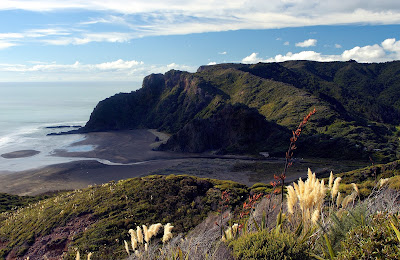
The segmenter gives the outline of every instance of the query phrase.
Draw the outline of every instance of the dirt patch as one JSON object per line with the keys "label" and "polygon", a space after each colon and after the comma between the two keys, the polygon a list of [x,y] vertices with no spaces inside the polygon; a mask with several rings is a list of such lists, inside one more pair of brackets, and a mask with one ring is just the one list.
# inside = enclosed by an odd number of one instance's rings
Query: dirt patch
{"label": "dirt patch", "polygon": [[[35,240],[34,244],[30,246],[23,258],[25,260],[28,256],[30,260],[39,259],[47,259],[51,260],[62,259],[63,255],[68,251],[68,247],[71,242],[75,236],[83,232],[90,226],[95,222],[92,215],[90,214],[77,217],[70,221],[64,226],[55,228],[51,234],[45,236],[37,237]],[[15,252],[11,251],[7,259],[20,259],[15,257]]]}

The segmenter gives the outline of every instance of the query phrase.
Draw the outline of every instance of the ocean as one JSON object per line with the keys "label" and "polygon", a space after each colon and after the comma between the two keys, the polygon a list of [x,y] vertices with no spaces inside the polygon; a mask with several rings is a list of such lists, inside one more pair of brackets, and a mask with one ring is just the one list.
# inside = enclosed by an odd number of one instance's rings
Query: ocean
{"label": "ocean", "polygon": [[[0,155],[19,150],[36,150],[41,152],[31,157],[7,159],[0,156],[0,173],[26,170],[52,164],[74,161],[77,158],[66,158],[51,156],[51,152],[56,149],[66,149],[73,143],[82,140],[84,136],[78,135],[47,136],[48,133],[61,131],[61,129],[47,128],[54,126],[83,126],[88,120],[92,111],[98,102],[108,97],[121,92],[128,93],[139,88],[141,83],[135,82],[85,82],[51,83],[0,83]],[[82,147],[79,149],[90,149],[90,147]]]}

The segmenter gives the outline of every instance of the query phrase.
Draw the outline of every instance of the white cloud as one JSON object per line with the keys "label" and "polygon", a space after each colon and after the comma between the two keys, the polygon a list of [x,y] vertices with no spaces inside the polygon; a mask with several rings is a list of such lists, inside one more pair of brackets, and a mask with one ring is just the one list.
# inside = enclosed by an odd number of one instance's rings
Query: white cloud
{"label": "white cloud", "polygon": [[206,65],[216,65],[218,63],[214,62],[210,62]]}
{"label": "white cloud", "polygon": [[316,46],[317,40],[315,39],[309,39],[302,42],[299,42],[294,45],[297,47],[303,47],[303,48],[307,47]]}
{"label": "white cloud", "polygon": [[335,44],[335,48],[339,48],[338,49],[343,47],[339,44]]}
{"label": "white cloud", "polygon": [[[37,12],[58,12],[62,14],[76,10],[87,10],[100,16],[73,24],[65,24],[65,28],[83,28],[87,30],[81,33],[68,30],[64,32],[56,30],[55,35],[48,32],[32,32],[31,37],[48,36],[70,36],[72,40],[60,38],[45,39],[48,44],[81,44],[99,41],[109,41],[104,37],[86,37],[82,34],[94,34],[98,31],[98,24],[107,24],[127,28],[132,31],[125,38],[118,37],[108,42],[124,42],[131,39],[147,36],[158,35],[182,34],[247,29],[264,29],[321,25],[350,24],[400,24],[400,2],[396,0],[375,1],[377,0],[348,1],[327,0],[323,1],[313,0],[308,1],[300,0],[254,0],[250,1],[236,0],[227,1],[223,0],[212,0],[208,1],[200,0],[185,1],[179,0],[164,1],[160,0],[138,0],[134,1],[118,0],[99,1],[95,0],[73,0],[65,1],[43,0],[0,0],[0,10],[12,10],[19,9]],[[123,33],[119,27],[115,32]],[[114,15],[105,15],[109,12]]]}
{"label": "white cloud", "polygon": [[217,53],[221,55],[226,55],[228,53],[225,51]]}
{"label": "white cloud", "polygon": [[285,41],[284,44],[285,46],[289,46],[290,45],[289,41]]}
{"label": "white cloud", "polygon": [[126,60],[119,59],[114,61],[106,62],[95,64],[85,64],[78,61],[71,64],[59,64],[52,62],[51,63],[38,61],[28,62],[32,65],[20,64],[0,64],[0,69],[1,81],[7,81],[7,75],[15,81],[37,80],[56,81],[60,79],[64,81],[80,81],[84,80],[91,81],[141,81],[146,76],[152,73],[164,73],[172,69],[194,72],[197,68],[190,66],[173,63],[165,65],[148,65],[141,61],[131,60]]}
{"label": "white cloud", "polygon": [[0,38],[1,40],[16,39],[24,38],[24,35],[20,33],[0,33]]}
{"label": "white cloud", "polygon": [[104,32],[106,33],[88,33],[84,34],[83,33],[81,37],[65,37],[54,39],[45,39],[41,41],[43,42],[52,45],[70,45],[68,44],[79,45],[86,44],[92,42],[105,42],[120,43],[127,42],[133,38],[132,34],[128,33],[108,32]]}
{"label": "white cloud", "polygon": [[247,64],[252,64],[260,62],[263,62],[264,60],[258,57],[258,53],[254,53],[253,51],[253,53],[246,57],[242,59],[242,63]]}
{"label": "white cloud", "polygon": [[3,49],[9,48],[13,46],[16,46],[17,44],[11,42],[1,41],[0,42],[0,50]]}
{"label": "white cloud", "polygon": [[295,53],[289,52],[285,55],[281,55],[281,54],[277,55],[273,58],[270,58],[263,61],[264,62],[281,62],[291,60],[310,60],[326,62],[327,61],[339,60],[340,58],[335,55],[321,55],[321,53],[318,53],[314,51],[301,51],[303,52]]}
{"label": "white cloud", "polygon": [[345,50],[342,54],[341,57],[342,55],[343,60],[351,60],[349,59],[355,60],[361,62],[380,62],[385,60],[387,54],[381,46],[377,44],[371,46],[370,45],[362,47],[357,46],[349,50]]}
{"label": "white cloud", "polygon": [[385,50],[393,52],[395,52],[399,53],[400,51],[400,41],[396,41],[396,39],[392,38],[388,39],[387,39],[382,42],[382,46]]}
{"label": "white cloud", "polygon": [[258,53],[253,53],[246,57],[242,59],[242,63],[248,63],[252,64],[260,62],[281,62],[291,60],[309,60],[325,62],[332,61],[342,61],[355,60],[362,63],[379,62],[383,62],[396,60],[400,60],[400,41],[395,41],[397,40],[392,38],[384,40],[381,44],[368,45],[361,47],[357,46],[351,49],[343,51],[340,55],[326,55],[313,51],[304,51],[297,53],[288,52],[285,55],[279,54],[272,58],[264,59],[258,57]]}
{"label": "white cloud", "polygon": [[99,64],[93,65],[97,68],[101,70],[120,70],[129,69],[139,65],[143,65],[144,64],[142,61],[140,62],[134,60],[130,61],[125,61],[121,59],[119,59],[119,60],[111,62],[107,62]]}

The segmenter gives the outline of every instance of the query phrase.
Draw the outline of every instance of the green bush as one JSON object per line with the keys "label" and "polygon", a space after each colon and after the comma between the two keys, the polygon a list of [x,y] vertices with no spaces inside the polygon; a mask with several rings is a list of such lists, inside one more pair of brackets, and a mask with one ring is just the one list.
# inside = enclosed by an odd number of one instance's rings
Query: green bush
{"label": "green bush", "polygon": [[233,253],[236,259],[289,259],[311,259],[308,254],[308,245],[299,243],[292,234],[282,233],[277,234],[273,231],[264,230],[260,232],[244,235],[230,244],[233,248]]}
{"label": "green bush", "polygon": [[[396,236],[394,231],[390,226],[389,217],[385,214],[378,214],[373,217],[371,225],[360,226],[353,229],[346,234],[346,239],[342,241],[342,249],[337,258],[341,260],[352,259],[400,259],[400,254],[399,241]],[[399,228],[398,224],[396,228]]]}

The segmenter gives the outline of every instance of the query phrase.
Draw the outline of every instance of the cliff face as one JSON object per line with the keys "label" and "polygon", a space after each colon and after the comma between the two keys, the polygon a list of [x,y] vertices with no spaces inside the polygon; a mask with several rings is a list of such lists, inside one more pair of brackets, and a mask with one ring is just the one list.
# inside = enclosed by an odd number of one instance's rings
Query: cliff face
{"label": "cliff face", "polygon": [[158,74],[153,74],[148,76],[144,79],[142,88],[134,92],[117,94],[100,102],[96,107],[92,113],[89,120],[83,129],[86,131],[93,131],[116,130],[142,128],[157,128],[164,131],[171,132],[176,132],[181,128],[206,106],[211,102],[212,95],[208,93],[210,89],[202,80],[186,72],[174,71],[170,71],[164,75]]}
{"label": "cliff face", "polygon": [[[254,117],[255,112],[269,122],[282,126],[273,130],[281,135],[286,131],[295,129],[304,116],[315,107],[317,111],[307,126],[301,140],[305,144],[314,146],[298,150],[314,156],[351,156],[347,159],[365,157],[375,153],[380,158],[396,159],[396,151],[400,146],[396,127],[400,121],[400,62],[395,62],[376,64],[359,64],[355,62],[331,62],[325,63],[306,61],[290,61],[282,63],[261,63],[252,65],[236,64],[223,64],[212,66],[203,66],[195,73],[191,73],[172,70],[164,74],[152,74],[144,79],[142,88],[129,94],[118,94],[103,101],[97,105],[83,131],[94,131],[145,128],[155,128],[175,135],[166,147],[173,150],[198,152],[208,150],[231,151],[253,151],[268,147],[255,133],[263,133],[264,140],[268,139],[268,133],[263,132],[261,125],[253,125],[255,132],[237,124],[241,122],[262,122]],[[244,104],[246,108],[227,107],[227,104]],[[247,140],[251,145],[240,145],[241,140]],[[254,108],[251,113],[244,112],[250,108]],[[331,152],[339,150],[344,152],[338,153]],[[249,132],[244,138],[244,132]]]}
{"label": "cliff face", "polygon": [[262,151],[267,151],[272,152],[277,150],[288,143],[282,141],[289,137],[289,132],[284,128],[274,123],[268,121],[254,109],[249,108],[242,104],[237,104],[233,105],[227,105],[210,118],[204,119],[194,119],[187,124],[167,141],[169,142],[159,148],[162,150],[170,150],[174,151],[198,153],[212,150],[218,153],[244,153]]}

